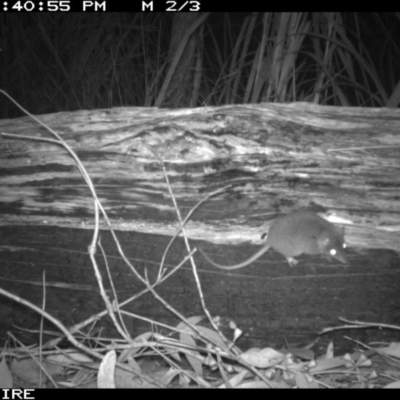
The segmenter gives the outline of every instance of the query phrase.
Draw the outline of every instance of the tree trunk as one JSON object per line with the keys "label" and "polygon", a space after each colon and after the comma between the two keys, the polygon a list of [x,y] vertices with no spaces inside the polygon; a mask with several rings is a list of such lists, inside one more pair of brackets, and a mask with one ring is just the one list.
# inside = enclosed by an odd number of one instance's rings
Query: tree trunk
{"label": "tree trunk", "polygon": [[[277,215],[306,205],[345,226],[351,268],[341,271],[342,280],[336,283],[329,278],[323,286],[316,282],[318,300],[325,296],[332,300],[341,288],[351,284],[348,278],[359,265],[372,274],[371,281],[362,283],[364,289],[379,290],[370,257],[364,253],[372,249],[398,250],[400,246],[399,188],[400,180],[400,112],[396,110],[328,107],[297,103],[293,104],[262,104],[174,110],[147,108],[124,108],[70,112],[38,116],[41,120],[61,135],[78,156],[91,177],[97,194],[115,230],[132,232],[120,235],[126,249],[145,266],[159,262],[170,237],[178,233],[179,225],[160,161],[163,160],[173,193],[183,218],[206,195],[223,187],[228,188],[201,205],[186,224],[185,231],[189,239],[209,241],[219,246],[201,245],[213,258],[224,265],[242,261],[257,249],[247,243],[262,244],[261,236]],[[0,121],[0,133],[21,135],[20,140],[3,135],[0,143],[1,159],[0,197],[2,225],[0,235],[8,246],[14,246],[14,253],[7,247],[3,279],[13,277],[16,262],[33,262],[32,242],[51,248],[53,238],[62,250],[64,240],[53,232],[74,233],[77,243],[70,246],[69,265],[78,266],[72,252],[76,245],[84,253],[91,239],[82,229],[94,229],[94,203],[89,190],[71,156],[60,145],[37,140],[23,140],[22,136],[55,138],[29,117],[17,119]],[[304,274],[302,266],[290,269],[281,255],[270,252],[261,259],[270,266],[262,271],[251,268],[242,274],[257,273],[267,274],[269,280],[253,282],[261,287],[238,289],[242,300],[244,291],[251,296],[256,315],[265,307],[255,302],[264,300],[259,291],[268,287],[268,296],[277,306],[288,281],[281,281],[284,287],[271,282],[276,278],[294,279],[293,274]],[[233,300],[220,301],[221,286],[240,274],[229,274],[211,267],[197,253],[196,260],[208,270],[205,287],[215,313],[240,317]],[[181,300],[197,292],[188,290],[188,276],[182,275],[178,284],[173,283],[170,294],[182,287]],[[292,300],[296,305],[310,283],[297,280],[288,286],[297,289]],[[323,309],[325,320],[336,319],[345,306],[336,298],[335,311]],[[17,276],[41,281],[41,269],[35,272],[29,266]],[[65,278],[72,283],[85,280],[79,271],[68,269]],[[181,241],[180,248],[169,263],[176,265],[187,253]],[[369,306],[372,319],[383,315],[377,303]],[[291,317],[310,322],[299,308]],[[379,262],[398,260],[393,252],[386,257],[379,256]],[[391,278],[383,280],[393,287],[385,291],[386,296],[396,292]],[[355,302],[362,304],[363,294],[354,290]],[[289,317],[288,305],[281,303],[279,309]],[[306,295],[301,304],[319,301]],[[124,277],[121,291],[130,289]],[[51,264],[67,257],[61,253]],[[302,258],[311,262],[319,257],[307,256]],[[224,289],[223,298],[235,295]],[[240,306],[246,308],[248,301],[239,300]],[[281,322],[280,331],[291,326]],[[269,334],[276,333],[274,326],[269,326]],[[48,227],[65,228],[61,232]],[[137,238],[132,249],[131,237]],[[244,319],[251,318],[247,309]],[[107,228],[103,218],[100,227]]]}
{"label": "tree trunk", "polygon": [[[225,186],[230,186],[226,191],[209,200],[192,217],[186,228],[190,238],[207,240],[217,243],[237,243],[257,240],[275,214],[306,206],[338,216],[346,227],[346,237],[349,247],[399,249],[400,239],[399,187],[400,183],[400,113],[394,110],[327,107],[298,103],[294,104],[268,104],[195,109],[169,110],[134,108],[122,108],[44,115],[39,118],[58,132],[77,154],[93,180],[97,193],[116,229],[171,235],[175,233],[178,226],[176,215],[167,187],[160,162],[154,154],[163,159],[171,181],[171,188],[184,215],[208,193]],[[61,146],[42,142],[3,137],[0,145],[2,174],[0,198],[3,222],[16,224],[50,225],[93,228],[93,203],[89,191],[70,155]],[[1,132],[43,138],[52,138],[42,126],[27,118],[0,121]]]}

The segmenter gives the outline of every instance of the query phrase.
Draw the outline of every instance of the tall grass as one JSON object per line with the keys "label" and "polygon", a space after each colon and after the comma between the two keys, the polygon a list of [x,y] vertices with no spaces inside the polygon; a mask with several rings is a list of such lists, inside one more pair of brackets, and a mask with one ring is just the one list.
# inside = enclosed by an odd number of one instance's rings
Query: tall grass
{"label": "tall grass", "polygon": [[[125,13],[89,14],[4,14],[0,16],[0,87],[34,113],[45,113],[67,110],[102,108],[117,106],[149,106],[188,107],[242,103],[307,101],[323,104],[350,106],[383,106],[398,107],[400,99],[400,50],[396,38],[400,37],[400,14],[278,13],[233,14],[225,13],[199,14],[195,17],[175,14],[129,14]],[[13,117],[20,113],[4,99],[0,99],[0,117]]]}

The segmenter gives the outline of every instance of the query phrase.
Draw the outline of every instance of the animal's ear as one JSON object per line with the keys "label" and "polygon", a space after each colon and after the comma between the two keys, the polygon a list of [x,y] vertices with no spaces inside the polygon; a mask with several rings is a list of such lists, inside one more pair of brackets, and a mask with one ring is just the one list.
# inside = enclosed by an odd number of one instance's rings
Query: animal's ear
{"label": "animal's ear", "polygon": [[326,254],[328,245],[329,245],[331,241],[329,233],[326,230],[320,233],[320,234],[317,238],[317,242],[319,250],[321,253]]}
{"label": "animal's ear", "polygon": [[339,226],[335,225],[334,224],[335,230],[339,236],[343,239],[344,238],[345,228],[343,226]]}

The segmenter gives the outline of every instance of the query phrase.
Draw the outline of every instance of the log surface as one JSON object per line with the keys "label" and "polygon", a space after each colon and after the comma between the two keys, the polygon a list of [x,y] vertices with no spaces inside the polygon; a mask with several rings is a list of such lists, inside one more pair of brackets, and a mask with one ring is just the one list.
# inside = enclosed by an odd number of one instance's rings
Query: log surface
{"label": "log surface", "polygon": [[[160,163],[155,154],[164,160],[174,194],[183,216],[208,193],[224,186],[231,185],[224,193],[209,200],[192,217],[186,228],[188,235],[194,239],[203,239],[218,243],[260,242],[260,234],[268,230],[269,223],[275,216],[304,205],[338,218],[346,227],[346,239],[350,247],[399,250],[400,246],[399,188],[400,184],[400,114],[399,110],[325,107],[304,103],[289,104],[263,104],[175,110],[162,110],[150,108],[123,108],[70,112],[39,116],[42,121],[58,132],[77,154],[93,180],[97,193],[115,228],[122,230],[173,235],[179,226]],[[93,203],[90,193],[73,159],[61,146],[44,142],[2,137],[0,144],[0,202],[2,223],[44,225],[93,228]],[[44,138],[51,137],[49,133],[28,117],[0,122],[0,132]]]}
{"label": "log surface", "polygon": [[[400,181],[400,112],[396,110],[326,107],[299,103],[295,104],[267,104],[174,110],[127,108],[70,112],[39,116],[41,120],[56,130],[78,155],[93,181],[97,193],[127,256],[139,271],[155,275],[168,243],[180,228],[159,158],[163,159],[173,192],[183,217],[206,195],[225,186],[230,187],[206,202],[195,212],[185,228],[192,247],[199,244],[215,261],[230,265],[244,260],[256,251],[273,217],[305,205],[345,225],[351,268],[336,268],[335,262],[325,263],[320,256],[301,256],[297,268],[291,268],[280,254],[270,251],[248,268],[231,273],[214,269],[197,253],[195,258],[206,302],[211,314],[233,319],[245,333],[244,340],[253,345],[283,345],[285,337],[290,345],[305,344],[321,329],[338,323],[337,317],[396,324],[398,314],[399,258],[396,253],[400,247],[399,185]],[[42,276],[46,270],[47,310],[68,326],[104,309],[87,252],[94,224],[94,204],[91,194],[71,156],[59,145],[42,141],[23,140],[22,136],[53,138],[45,129],[27,117],[0,121],[0,133],[20,135],[19,139],[0,135],[0,254],[2,261],[1,286],[39,305],[43,300]],[[203,313],[190,264],[186,263],[177,273],[157,289],[169,303],[187,317]],[[104,230],[100,235],[120,302],[143,288],[123,262],[108,232]],[[16,327],[37,330],[41,321],[36,314],[28,321],[29,310],[2,298],[0,337],[5,338],[5,332]],[[140,298],[124,309],[135,314],[172,325],[179,321],[149,295]],[[166,257],[166,268],[175,267],[188,253],[180,237]],[[126,323],[132,337],[151,329],[146,321],[128,319]],[[383,340],[382,334],[364,337],[366,330],[357,330],[358,340]],[[103,278],[107,277],[101,255],[97,254]],[[108,229],[102,218],[100,227]]]}

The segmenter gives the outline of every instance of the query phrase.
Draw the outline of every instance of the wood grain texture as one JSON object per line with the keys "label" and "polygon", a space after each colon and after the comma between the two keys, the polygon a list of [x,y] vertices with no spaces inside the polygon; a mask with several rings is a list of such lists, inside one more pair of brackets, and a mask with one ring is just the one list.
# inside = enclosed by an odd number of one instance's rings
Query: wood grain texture
{"label": "wood grain texture", "polygon": [[[336,324],[338,317],[389,323],[397,323],[398,272],[399,258],[396,253],[400,247],[399,185],[400,181],[400,114],[398,110],[327,107],[299,103],[295,104],[265,104],[177,110],[137,108],[122,108],[42,115],[40,119],[56,130],[78,155],[93,181],[96,191],[126,254],[140,273],[156,274],[165,249],[179,227],[162,168],[155,154],[162,158],[182,215],[186,215],[198,201],[219,188],[230,185],[229,189],[207,201],[194,214],[185,228],[192,247],[200,245],[215,261],[230,265],[246,260],[263,243],[261,237],[275,216],[306,205],[324,215],[340,217],[345,222],[350,268],[335,268],[340,263],[326,262],[319,256],[301,256],[299,266],[291,269],[282,256],[271,250],[246,270],[237,273],[215,270],[197,253],[195,258],[206,302],[211,314],[234,320],[245,332],[242,345],[285,344],[305,344],[322,328]],[[41,283],[46,270],[47,310],[69,326],[104,309],[87,251],[92,236],[94,207],[90,192],[73,160],[61,146],[41,141],[30,141],[2,136],[0,140],[0,285],[40,306],[44,294]],[[187,317],[203,313],[190,264],[186,264],[157,289],[166,301]],[[176,326],[178,320],[148,293],[123,309],[145,318],[124,319],[132,338],[150,329],[149,319]],[[123,262],[108,232],[103,230],[101,236],[119,302],[144,288]],[[3,298],[1,337],[16,326],[37,330],[40,318],[29,310]],[[0,132],[41,138],[51,137],[45,129],[28,118],[0,121]],[[166,257],[167,270],[177,266],[188,252],[180,237]],[[110,289],[102,258],[98,252],[98,260],[108,293]],[[106,332],[114,334],[110,320],[100,321]],[[357,338],[364,340],[365,331],[359,330]],[[383,340],[380,331],[378,336],[367,337]],[[101,228],[108,228],[102,219]]]}
{"label": "wood grain texture", "polygon": [[[79,156],[93,181],[98,195],[116,229],[173,235],[178,227],[176,216],[156,153],[164,160],[173,191],[183,215],[208,193],[226,185],[232,185],[226,192],[210,200],[196,212],[186,228],[189,236],[194,239],[204,239],[217,243],[260,242],[260,234],[266,231],[271,220],[278,214],[303,206],[310,206],[315,210],[346,219],[346,239],[350,246],[360,248],[382,248],[398,250],[400,246],[399,188],[400,184],[400,114],[398,110],[329,107],[318,106],[306,103],[244,105],[209,108],[170,110],[150,108],[120,108],[60,113],[40,116],[41,120],[57,131]],[[2,224],[25,224],[91,228],[93,224],[93,203],[90,193],[70,155],[60,146],[43,142],[11,139],[3,136],[0,142],[0,209]],[[52,136],[42,127],[27,117],[0,121],[0,132],[46,138]]]}

